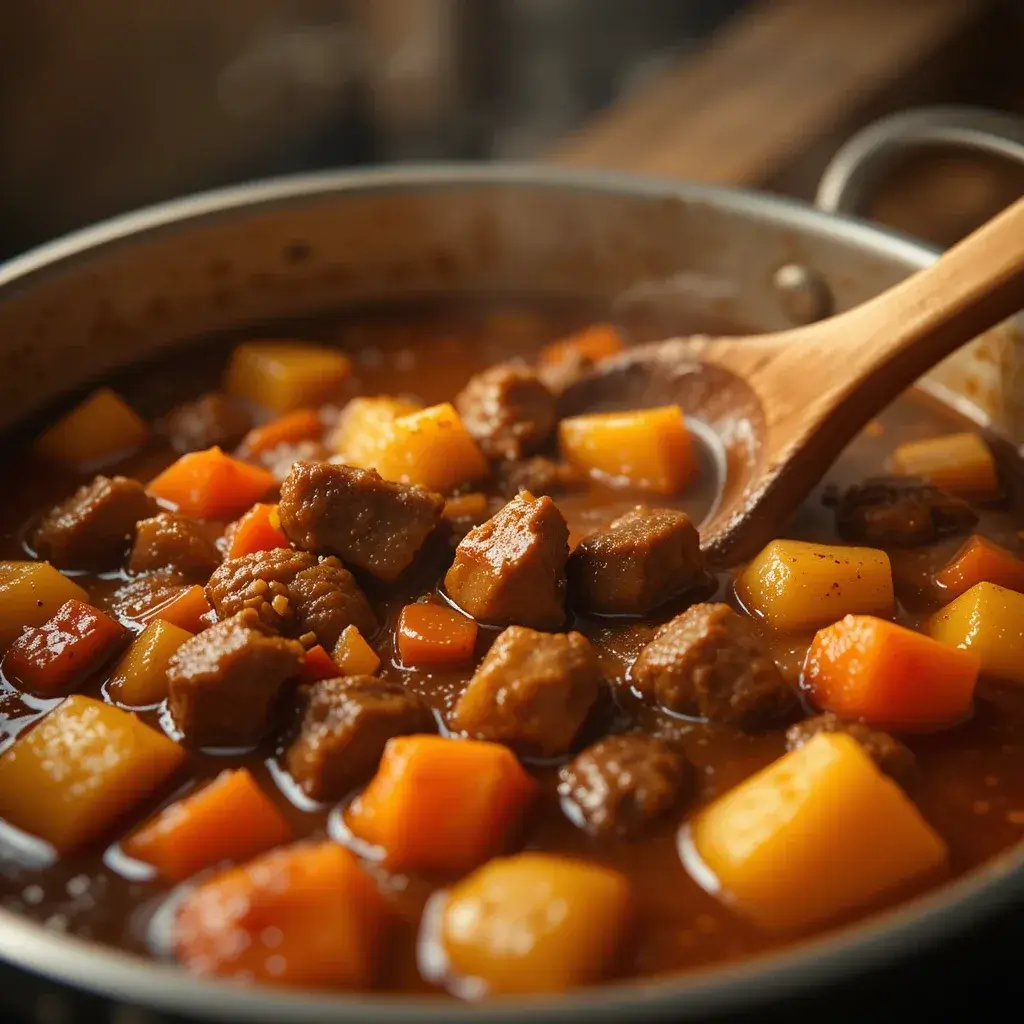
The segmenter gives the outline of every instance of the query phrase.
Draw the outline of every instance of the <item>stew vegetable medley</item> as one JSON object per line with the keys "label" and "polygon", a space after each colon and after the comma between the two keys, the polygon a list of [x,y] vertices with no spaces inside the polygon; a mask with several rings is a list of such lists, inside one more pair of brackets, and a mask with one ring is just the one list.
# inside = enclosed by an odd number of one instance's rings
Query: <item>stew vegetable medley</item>
{"label": "stew vegetable medley", "polygon": [[550,991],[734,960],[863,916],[968,870],[1018,841],[1024,828],[1024,537],[1007,477],[983,439],[922,399],[906,396],[862,434],[786,530],[747,565],[712,572],[702,557],[697,525],[715,497],[715,469],[683,407],[595,408],[569,414],[564,399],[582,374],[596,374],[627,345],[622,330],[557,311],[430,308],[344,317],[300,341],[258,338],[180,353],[100,387],[46,426],[9,467],[0,569],[0,904],[74,934],[176,962],[190,972],[246,982],[352,990],[445,991],[460,997]]}

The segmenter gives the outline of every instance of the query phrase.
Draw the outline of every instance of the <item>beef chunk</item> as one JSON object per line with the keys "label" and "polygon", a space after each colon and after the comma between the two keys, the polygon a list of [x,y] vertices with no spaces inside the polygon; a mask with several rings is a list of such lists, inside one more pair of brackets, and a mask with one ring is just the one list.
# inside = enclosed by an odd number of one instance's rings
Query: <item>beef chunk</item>
{"label": "beef chunk", "polygon": [[969,531],[977,522],[977,516],[967,503],[919,478],[892,476],[881,476],[868,479],[861,484],[848,488],[840,498],[833,493],[826,496],[826,502],[835,505],[838,532],[846,539],[883,547],[910,547],[931,543],[945,536]]}
{"label": "beef chunk", "polygon": [[580,608],[597,613],[642,615],[704,578],[704,565],[698,532],[687,515],[671,509],[651,509],[640,506],[612,522],[609,526],[586,537],[570,555],[567,570],[573,599]]}
{"label": "beef chunk", "polygon": [[505,743],[521,753],[552,757],[568,750],[599,693],[601,673],[596,655],[588,640],[579,633],[548,634],[513,625],[500,634],[474,674],[452,712],[450,726],[474,738]]}
{"label": "beef chunk", "polygon": [[466,428],[489,457],[516,460],[538,449],[551,435],[557,420],[556,399],[531,368],[515,363],[494,365],[473,377],[454,400]]}
{"label": "beef chunk", "polygon": [[129,571],[135,575],[162,569],[173,569],[186,578],[206,581],[222,560],[214,542],[207,537],[197,523],[184,515],[165,512],[139,522],[128,565]]}
{"label": "beef chunk", "polygon": [[467,614],[483,622],[499,625],[517,624],[550,629],[557,629],[564,622],[565,570],[568,553],[568,528],[556,505],[547,497],[536,498],[525,492],[509,502],[491,519],[470,531],[457,546],[454,563],[445,576],[445,586],[449,595]]}
{"label": "beef chunk", "polygon": [[556,496],[585,488],[588,482],[587,477],[567,463],[539,455],[517,461],[504,462],[496,469],[500,491],[511,499],[523,489],[537,496]]}
{"label": "beef chunk", "polygon": [[238,615],[210,627],[182,644],[171,658],[168,669],[168,705],[172,719],[187,741],[195,746],[236,746],[255,744],[265,735],[275,701],[284,683],[299,674],[305,650],[298,642],[271,635],[253,609],[247,609]]}
{"label": "beef chunk", "polygon": [[441,518],[445,502],[441,496],[421,487],[385,482],[374,470],[362,470],[332,463],[300,461],[296,463],[282,485],[279,511],[282,529],[298,548],[338,556],[348,564],[364,570],[384,580],[394,580],[410,563]]}
{"label": "beef chunk", "polygon": [[38,554],[59,568],[88,569],[109,569],[119,565],[128,547],[138,522],[156,514],[160,508],[138,481],[118,476],[112,478],[97,476],[90,484],[82,486],[66,501],[52,509],[43,519],[35,531],[33,543]]}
{"label": "beef chunk", "polygon": [[652,641],[640,652],[631,669],[631,681],[635,690],[647,699],[655,701],[671,711],[749,727],[771,723],[792,714],[797,704],[796,696],[784,680],[772,658],[764,649],[749,620],[724,604],[696,604],[660,627]]}
{"label": "beef chunk", "polygon": [[174,450],[182,454],[205,449],[216,445],[225,448],[232,448],[241,441],[251,426],[250,417],[238,404],[224,394],[213,392],[204,395],[197,400],[177,406],[162,421],[161,430]]}
{"label": "beef chunk", "polygon": [[312,553],[281,548],[253,553],[227,560],[213,573],[206,588],[207,598],[221,620],[230,617],[247,608],[254,609],[266,625],[286,635],[299,637],[312,632],[324,647],[331,650],[342,630],[349,625],[356,625],[363,635],[371,635],[376,629],[375,615],[353,576],[333,556],[320,562]]}
{"label": "beef chunk", "polygon": [[820,733],[846,733],[860,744],[881,770],[903,785],[913,780],[916,770],[916,760],[912,751],[901,742],[885,732],[874,730],[864,723],[844,721],[833,713],[827,712],[792,725],[786,732],[787,750],[795,750]]}
{"label": "beef chunk", "polygon": [[312,686],[298,736],[287,751],[287,768],[306,795],[317,800],[337,800],[374,774],[388,739],[395,736],[436,731],[430,709],[420,698],[397,683],[385,682],[368,675],[324,680]]}
{"label": "beef chunk", "polygon": [[642,733],[607,736],[585,749],[560,770],[558,792],[568,816],[592,835],[632,837],[641,833],[655,820],[678,805],[694,788],[693,768],[681,753],[664,741]]}

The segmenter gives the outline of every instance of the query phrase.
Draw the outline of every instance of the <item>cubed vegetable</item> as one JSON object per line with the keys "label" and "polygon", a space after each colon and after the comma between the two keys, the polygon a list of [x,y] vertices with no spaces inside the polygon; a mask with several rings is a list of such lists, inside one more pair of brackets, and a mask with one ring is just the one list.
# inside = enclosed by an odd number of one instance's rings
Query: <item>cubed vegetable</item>
{"label": "cubed vegetable", "polygon": [[314,409],[300,408],[287,413],[263,425],[251,429],[241,443],[240,450],[247,457],[255,456],[269,451],[283,444],[295,444],[302,441],[320,438],[324,430],[324,425],[318,412]]}
{"label": "cubed vegetable", "polygon": [[844,912],[867,906],[885,894],[942,874],[949,855],[943,839],[932,829],[902,790],[880,771],[858,742],[846,734],[822,733],[733,788],[699,814],[683,834],[683,850],[690,844],[702,864],[697,877],[710,870],[728,904],[769,932],[798,932]]}
{"label": "cubed vegetable", "polygon": [[387,906],[373,879],[363,871],[355,857],[338,844],[328,842],[302,843],[270,852],[241,867],[225,870],[187,895],[176,915],[173,942],[178,961],[195,973],[277,985],[364,989],[372,986],[380,964],[389,918]]}
{"label": "cubed vegetable", "polygon": [[979,670],[978,657],[886,620],[865,616],[849,616],[817,633],[804,661],[801,684],[816,705],[847,719],[859,719],[870,724],[897,730],[922,731],[944,727],[962,720],[970,710]]}
{"label": "cubed vegetable", "polygon": [[380,658],[355,625],[349,625],[341,633],[333,651],[333,659],[342,675],[375,675],[381,666]]}
{"label": "cubed vegetable", "polygon": [[397,642],[400,659],[405,667],[427,669],[470,662],[474,653],[478,628],[475,621],[446,606],[435,604],[416,603],[405,606],[400,613],[397,632]]}
{"label": "cubed vegetable", "polygon": [[869,614],[891,616],[894,610],[894,591],[890,559],[884,551],[863,547],[854,547],[789,540],[776,540],[769,543],[754,559],[736,580],[736,591],[745,607],[774,630],[788,632],[814,629],[836,621],[846,614]]}
{"label": "cubed vegetable", "polygon": [[154,797],[186,760],[186,752],[169,738],[139,721],[134,715],[94,699],[74,694],[62,703],[0,756],[0,817],[20,829],[52,844],[62,854],[107,836],[119,819],[138,804]]}
{"label": "cubed vegetable", "polygon": [[63,695],[86,678],[108,660],[127,642],[128,632],[123,626],[91,605],[76,599],[68,600],[44,625],[27,628],[10,646],[2,660],[3,675],[21,689],[45,698]]}
{"label": "cubed vegetable", "polygon": [[281,528],[276,504],[257,503],[236,522],[231,529],[228,558],[237,558],[247,554],[289,546],[288,540]]}
{"label": "cubed vegetable", "polygon": [[46,562],[18,561],[1,561],[0,566],[0,651],[6,650],[26,627],[40,626],[49,619],[69,600],[88,601],[90,597],[84,589]]}
{"label": "cubed vegetable", "polygon": [[383,849],[385,865],[394,870],[463,871],[474,867],[501,850],[521,823],[536,794],[537,785],[508,748],[497,743],[416,735],[389,739],[376,776],[345,812],[348,826],[356,836]]}
{"label": "cubed vegetable", "polygon": [[977,433],[966,432],[901,444],[893,451],[890,462],[893,471],[903,475],[921,477],[949,492],[964,497],[978,499],[993,498],[999,496],[1000,488],[994,459],[987,446]]}
{"label": "cubed vegetable", "polygon": [[149,427],[128,404],[109,388],[104,387],[96,390],[71,411],[61,418],[36,440],[33,451],[42,458],[83,469],[94,469],[123,457],[142,446],[149,437]]}
{"label": "cubed vegetable", "polygon": [[239,515],[278,486],[275,478],[266,470],[227,455],[217,446],[202,451],[185,454],[150,482],[147,489],[154,496],[175,505],[181,513],[200,519],[227,520]]}
{"label": "cubed vegetable", "polygon": [[935,578],[947,600],[955,599],[980,582],[986,582],[1018,592],[1024,593],[1024,562],[1006,549],[979,535],[974,535],[968,539],[947,564],[936,574]]}
{"label": "cubed vegetable", "polygon": [[335,678],[343,674],[340,668],[335,662],[331,656],[321,645],[317,644],[306,651],[303,659],[302,674],[304,679],[308,681],[315,681]]}
{"label": "cubed vegetable", "polygon": [[484,522],[489,516],[489,503],[486,494],[479,492],[470,492],[465,494],[455,496],[447,499],[443,512],[443,518],[449,522],[469,522],[476,524]]}
{"label": "cubed vegetable", "polygon": [[563,419],[558,429],[563,456],[574,467],[615,486],[628,486],[660,495],[671,495],[683,490],[698,473],[697,457],[681,410],[677,405],[642,410],[584,415]]}
{"label": "cubed vegetable", "polygon": [[199,632],[209,624],[207,618],[212,610],[202,586],[197,584],[180,589],[168,600],[150,608],[137,620],[145,624],[156,619],[161,619],[192,634]]}
{"label": "cubed vegetable", "polygon": [[538,354],[537,360],[540,365],[556,365],[574,357],[581,357],[594,361],[598,361],[623,351],[624,343],[621,335],[615,326],[605,323],[598,323],[587,327],[573,334],[550,343],[543,347]]}
{"label": "cubed vegetable", "polygon": [[233,352],[226,372],[225,389],[232,396],[246,400],[271,412],[281,414],[303,407],[315,407],[336,396],[342,383],[351,373],[351,361],[337,350],[319,345],[281,340],[259,340],[239,344]]}
{"label": "cubed vegetable", "polygon": [[411,399],[385,396],[355,398],[346,405],[341,415],[338,427],[331,440],[331,446],[347,464],[361,468],[370,468],[375,450],[382,442],[386,428],[398,418],[420,411],[422,404]]}
{"label": "cubed vegetable", "polygon": [[1007,682],[1024,685],[1024,595],[986,581],[972,587],[955,600],[933,615],[925,626],[929,635],[942,644],[961,649],[980,660],[981,671],[984,675]]}
{"label": "cubed vegetable", "polygon": [[125,840],[121,846],[127,855],[154,866],[161,877],[172,882],[183,881],[203,869],[227,861],[238,863],[292,840],[292,829],[246,768],[223,771],[210,783],[194,793],[169,805]]}
{"label": "cubed vegetable", "polygon": [[121,705],[133,708],[148,707],[158,704],[167,697],[167,667],[171,657],[181,644],[191,637],[193,633],[162,619],[153,619],[136,638],[115,667],[107,683],[106,691],[110,699]]}
{"label": "cubed vegetable", "polygon": [[490,861],[454,886],[447,896],[440,919],[440,940],[451,974],[484,983],[488,995],[557,992],[602,980],[627,934],[631,904],[628,880],[616,871],[595,864],[539,853],[530,852]]}

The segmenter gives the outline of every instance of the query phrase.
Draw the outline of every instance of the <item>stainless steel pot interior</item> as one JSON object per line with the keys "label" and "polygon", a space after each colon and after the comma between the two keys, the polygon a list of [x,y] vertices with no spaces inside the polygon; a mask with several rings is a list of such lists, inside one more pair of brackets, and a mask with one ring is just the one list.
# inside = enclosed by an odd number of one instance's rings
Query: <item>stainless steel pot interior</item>
{"label": "stainless steel pot interior", "polygon": [[[0,268],[0,426],[9,426],[85,380],[199,333],[343,304],[437,292],[575,296],[680,302],[689,309],[767,330],[791,323],[775,275],[783,264],[815,268],[838,310],[859,302],[935,258],[931,249],[881,230],[766,196],[618,176],[511,167],[423,167],[398,170],[323,174],[211,193],[130,215],[50,244]],[[947,888],[859,926],[758,960],[676,979],[628,984],[561,998],[502,1000],[474,1006],[381,996],[341,996],[247,990],[185,978],[175,970],[50,932],[0,910],[0,956],[15,965],[120,1001],[206,1019],[311,1022],[491,1020],[653,1019],[696,1020],[834,981],[967,929],[1024,893],[1024,851],[1018,851]],[[967,412],[982,423],[986,411],[968,403]]]}

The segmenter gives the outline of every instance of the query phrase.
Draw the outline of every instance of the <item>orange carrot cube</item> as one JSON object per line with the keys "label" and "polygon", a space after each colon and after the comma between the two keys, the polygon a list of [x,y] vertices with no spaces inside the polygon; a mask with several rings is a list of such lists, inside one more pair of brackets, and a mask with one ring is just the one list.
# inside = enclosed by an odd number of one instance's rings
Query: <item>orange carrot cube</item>
{"label": "orange carrot cube", "polygon": [[555,365],[576,357],[597,361],[617,354],[623,350],[624,344],[622,336],[616,327],[607,323],[598,323],[550,343],[542,348],[537,357],[538,364],[545,366]]}
{"label": "orange carrot cube", "polygon": [[157,619],[161,619],[192,634],[198,633],[210,623],[207,619],[212,610],[202,586],[198,584],[182,588],[173,594],[171,598],[146,610],[137,621],[144,623]]}
{"label": "orange carrot cube", "polygon": [[335,646],[332,657],[342,675],[375,675],[381,666],[380,658],[355,625],[349,625],[342,632]]}
{"label": "orange carrot cube", "polygon": [[228,558],[237,558],[247,554],[289,546],[288,540],[281,528],[276,504],[256,503],[230,528],[230,545],[228,551]]}
{"label": "orange carrot cube", "polygon": [[478,627],[475,621],[446,606],[435,604],[416,603],[407,605],[401,611],[397,630],[398,650],[403,665],[410,668],[430,668],[464,663],[471,660],[475,649]]}
{"label": "orange carrot cube", "polygon": [[947,600],[953,600],[980,582],[991,583],[1004,588],[1024,593],[1024,562],[999,545],[979,535],[972,535],[946,565],[934,577],[943,591],[943,597]]}
{"label": "orange carrot cube", "polygon": [[240,450],[247,457],[258,455],[271,450],[283,444],[295,444],[302,441],[317,439],[323,434],[324,425],[318,412],[313,409],[304,408],[291,411],[263,425],[251,429],[241,443]]}
{"label": "orange carrot cube", "polygon": [[305,652],[302,669],[303,678],[309,681],[314,681],[335,678],[343,674],[331,656],[321,645],[317,644]]}
{"label": "orange carrot cube", "polygon": [[234,458],[226,454],[217,446],[202,451],[185,454],[150,482],[147,490],[156,497],[173,504],[182,513],[201,519],[228,520],[242,513],[277,486],[275,478],[266,470]]}

